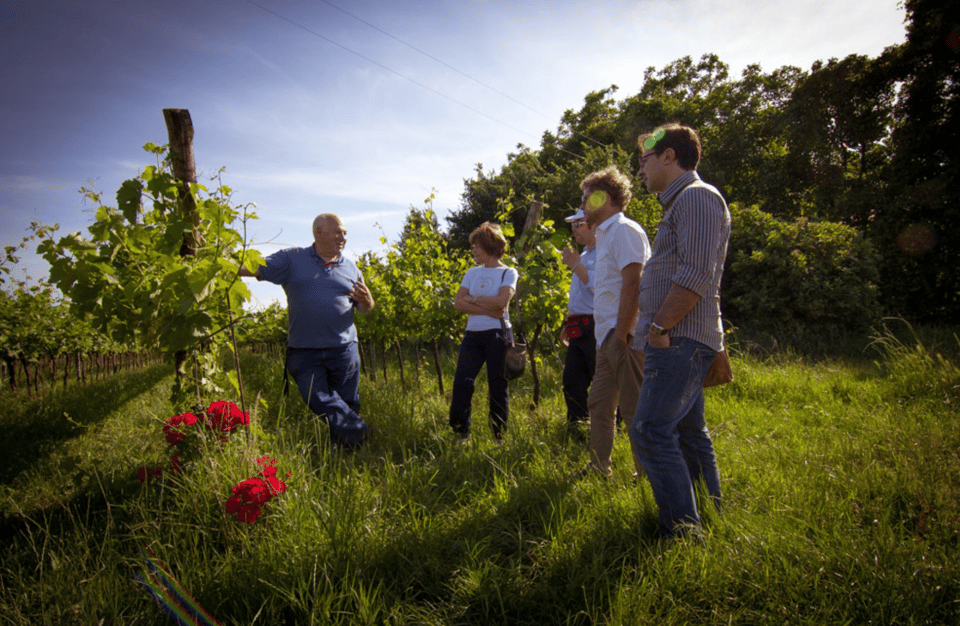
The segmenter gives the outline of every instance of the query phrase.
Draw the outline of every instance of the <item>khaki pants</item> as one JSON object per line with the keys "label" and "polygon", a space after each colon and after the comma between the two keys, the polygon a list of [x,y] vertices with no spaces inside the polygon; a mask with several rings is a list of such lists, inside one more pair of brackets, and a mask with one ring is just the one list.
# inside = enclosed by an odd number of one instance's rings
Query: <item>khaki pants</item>
{"label": "khaki pants", "polygon": [[[624,431],[630,433],[638,400],[643,374],[644,352],[631,349],[616,338],[612,330],[597,349],[595,373],[588,399],[590,418],[590,466],[607,476],[613,474],[611,458],[616,432],[616,410],[619,405]],[[631,440],[631,447],[635,468],[639,475],[644,476],[636,451]]]}

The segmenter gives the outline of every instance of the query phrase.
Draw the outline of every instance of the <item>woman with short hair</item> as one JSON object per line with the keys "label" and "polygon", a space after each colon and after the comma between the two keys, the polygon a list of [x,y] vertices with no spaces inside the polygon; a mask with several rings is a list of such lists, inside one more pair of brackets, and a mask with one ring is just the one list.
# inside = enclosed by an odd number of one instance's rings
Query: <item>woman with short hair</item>
{"label": "woman with short hair", "polygon": [[499,224],[485,222],[472,232],[469,238],[472,253],[477,265],[466,272],[455,297],[455,308],[468,314],[467,325],[460,347],[454,379],[449,421],[454,432],[464,438],[469,435],[471,428],[471,404],[475,386],[475,379],[484,363],[487,370],[490,427],[496,440],[500,441],[506,428],[509,413],[508,382],[504,375],[504,362],[508,341],[512,341],[512,329],[509,318],[508,307],[516,291],[518,276],[516,269],[502,265],[501,260],[508,244]]}

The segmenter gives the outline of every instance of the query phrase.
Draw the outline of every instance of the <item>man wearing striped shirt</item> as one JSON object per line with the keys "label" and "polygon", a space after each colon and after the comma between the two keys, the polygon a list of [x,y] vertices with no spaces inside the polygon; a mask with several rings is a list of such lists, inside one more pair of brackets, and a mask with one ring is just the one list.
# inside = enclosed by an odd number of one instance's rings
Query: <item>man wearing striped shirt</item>
{"label": "man wearing striped shirt", "polygon": [[717,189],[703,182],[696,171],[702,151],[698,134],[691,128],[671,123],[638,139],[641,151],[639,176],[649,191],[657,194],[664,208],[649,261],[644,268],[640,288],[640,316],[635,334],[635,347],[645,350],[644,381],[630,433],[637,453],[649,479],[659,510],[659,533],[668,536],[699,532],[700,523],[694,484],[702,479],[713,505],[720,508],[720,480],[715,452],[704,418],[703,382],[712,362],[723,348],[719,290],[732,220],[725,202]]}
{"label": "man wearing striped shirt", "polygon": [[[631,347],[638,310],[638,291],[644,264],[650,255],[650,246],[645,231],[622,213],[632,198],[632,180],[613,165],[586,176],[581,183],[583,209],[588,225],[596,228],[596,257],[594,273],[594,329],[597,347],[595,372],[588,398],[590,421],[590,462],[584,473],[596,471],[605,476],[613,475],[611,459],[616,428],[617,407],[628,431],[634,414],[642,376],[642,352]],[[634,450],[635,469],[642,472]]]}

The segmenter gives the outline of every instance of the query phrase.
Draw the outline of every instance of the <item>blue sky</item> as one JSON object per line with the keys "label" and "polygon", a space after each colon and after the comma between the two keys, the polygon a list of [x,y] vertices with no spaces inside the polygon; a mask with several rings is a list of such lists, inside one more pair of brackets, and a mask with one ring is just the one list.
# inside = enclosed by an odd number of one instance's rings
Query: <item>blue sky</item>
{"label": "blue sky", "polygon": [[[223,167],[237,203],[256,202],[260,219],[249,232],[264,255],[285,246],[308,244],[313,216],[322,212],[337,212],[348,226],[350,255],[380,248],[379,237],[395,240],[411,205],[419,208],[433,189],[440,218],[459,207],[464,182],[481,162],[485,171],[499,169],[519,142],[535,148],[544,130],[555,130],[565,109],[579,109],[586,93],[618,84],[618,99],[639,91],[646,67],[659,68],[682,56],[719,55],[736,78],[747,64],[758,63],[766,72],[788,64],[808,70],[813,62],[855,53],[874,56],[905,39],[904,14],[895,0],[777,0],[526,1],[478,0],[439,1],[323,0],[0,0],[0,245],[18,244],[30,222],[59,223],[62,233],[87,230],[94,208],[77,193],[82,185],[102,192],[110,204],[120,183],[154,161],[141,146],[168,142],[162,108],[189,108],[195,129],[194,151],[201,179]],[[278,286],[252,284],[255,297],[262,304],[284,297]],[[46,265],[28,254],[20,271],[43,277]]]}

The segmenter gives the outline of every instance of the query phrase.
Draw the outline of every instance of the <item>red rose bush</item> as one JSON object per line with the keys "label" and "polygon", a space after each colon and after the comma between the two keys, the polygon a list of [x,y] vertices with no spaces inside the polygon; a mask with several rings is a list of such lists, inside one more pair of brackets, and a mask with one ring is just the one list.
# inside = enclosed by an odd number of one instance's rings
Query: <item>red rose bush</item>
{"label": "red rose bush", "polygon": [[[249,478],[236,485],[232,490],[233,495],[227,501],[225,507],[228,514],[236,516],[239,521],[249,524],[255,522],[261,514],[263,509],[272,498],[286,492],[286,484],[277,477],[276,459],[271,459],[268,455],[255,460],[262,467],[257,476]],[[289,478],[292,473],[287,473],[285,478]]]}
{"label": "red rose bush", "polygon": [[210,403],[205,413],[206,417],[205,425],[212,431],[222,433],[225,441],[230,432],[240,425],[249,425],[249,413],[243,411],[235,404],[231,402],[220,401]]}
{"label": "red rose bush", "polygon": [[[167,472],[177,474],[181,472],[183,467],[182,454],[188,460],[196,458],[204,448],[203,438],[212,437],[218,442],[228,441],[231,433],[238,427],[250,424],[249,414],[232,402],[224,401],[211,402],[205,409],[198,405],[194,411],[172,416],[165,421],[162,429],[166,442],[178,453],[172,456]],[[236,516],[239,521],[250,524],[256,521],[261,515],[265,506],[275,497],[286,492],[286,484],[279,478],[275,459],[264,456],[256,458],[256,463],[261,467],[256,476],[249,478],[232,488],[232,496],[227,499],[225,507],[227,514]],[[136,472],[141,484],[160,476],[166,468],[141,466]]]}
{"label": "red rose bush", "polygon": [[[242,411],[234,402],[222,401],[214,401],[205,410],[199,404],[194,411],[172,416],[165,421],[162,429],[166,442],[181,453],[172,457],[168,471],[175,474],[182,470],[181,454],[188,460],[197,457],[202,446],[201,438],[211,435],[216,436],[219,441],[228,441],[230,435],[238,426],[250,424],[249,413]],[[137,469],[137,476],[141,483],[161,475],[164,469],[160,467],[152,468],[143,466]]]}
{"label": "red rose bush", "polygon": [[200,420],[194,413],[190,412],[179,415],[176,415],[168,419],[163,426],[163,430],[167,443],[172,446],[176,446],[184,439],[185,435],[184,430],[197,424]]}

